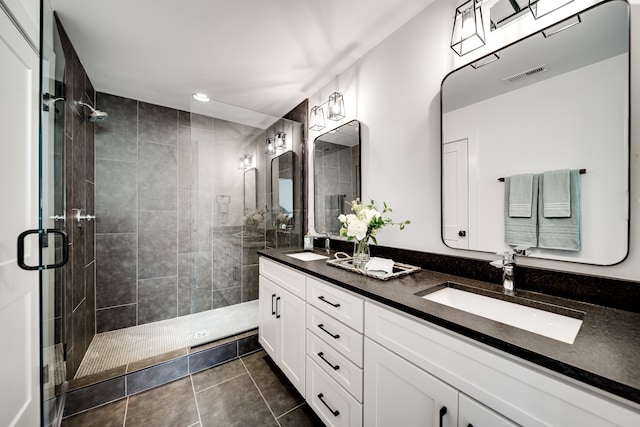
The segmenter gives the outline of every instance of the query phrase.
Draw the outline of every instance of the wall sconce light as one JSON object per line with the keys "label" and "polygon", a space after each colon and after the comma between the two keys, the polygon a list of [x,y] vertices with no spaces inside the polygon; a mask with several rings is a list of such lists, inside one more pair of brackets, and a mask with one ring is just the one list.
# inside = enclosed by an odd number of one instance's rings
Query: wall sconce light
{"label": "wall sconce light", "polygon": [[266,139],[265,154],[270,155],[274,155],[276,152],[275,138],[269,137]]}
{"label": "wall sconce light", "polygon": [[310,129],[317,131],[321,130],[325,128],[325,122],[324,113],[322,107],[314,106],[310,112]]}
{"label": "wall sconce light", "polygon": [[287,146],[286,141],[286,133],[280,131],[276,131],[275,140],[274,142],[276,151],[277,150],[282,150],[282,151],[286,150]]}
{"label": "wall sconce light", "polygon": [[253,165],[253,156],[249,154],[244,154],[244,156],[240,157],[239,160],[239,169],[245,170],[251,168]]}
{"label": "wall sconce light", "polygon": [[345,111],[343,95],[337,92],[333,92],[329,97],[327,108],[328,108],[328,113],[327,118],[331,120],[338,121],[345,117]]}
{"label": "wall sconce light", "polygon": [[457,8],[454,18],[454,23],[451,42],[451,47],[460,57],[485,45],[485,37],[482,13],[481,0],[468,0]]}
{"label": "wall sconce light", "polygon": [[535,19],[537,19],[552,12],[569,3],[574,0],[529,0],[529,8],[531,12]]}

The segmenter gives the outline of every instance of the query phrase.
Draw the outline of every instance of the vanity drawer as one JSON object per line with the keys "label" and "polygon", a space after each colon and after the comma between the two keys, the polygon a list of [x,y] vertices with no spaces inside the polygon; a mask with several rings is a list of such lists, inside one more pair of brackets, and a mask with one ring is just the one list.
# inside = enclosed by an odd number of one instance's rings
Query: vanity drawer
{"label": "vanity drawer", "polygon": [[306,291],[305,293],[306,276],[295,270],[270,260],[261,257],[259,260],[259,264],[260,274],[269,279],[291,293],[305,300]]}
{"label": "vanity drawer", "polygon": [[334,380],[348,391],[357,400],[362,402],[362,398],[363,390],[362,386],[363,380],[363,371],[349,360],[319,338],[311,331],[307,330],[306,351],[308,356],[313,360]]}
{"label": "vanity drawer", "polygon": [[364,318],[364,301],[361,297],[354,295],[336,287],[322,282],[316,279],[309,277],[307,280],[307,302],[327,313],[359,332],[363,332]]}
{"label": "vanity drawer", "polygon": [[324,421],[327,426],[343,426],[347,427],[362,426],[363,418],[362,409],[362,405],[326,374],[324,370],[317,365],[308,355],[307,357],[306,372],[306,396],[307,402],[320,417]]}
{"label": "vanity drawer", "polygon": [[322,340],[358,366],[362,368],[363,358],[363,335],[352,329],[323,312],[307,304],[307,329],[313,332]]}

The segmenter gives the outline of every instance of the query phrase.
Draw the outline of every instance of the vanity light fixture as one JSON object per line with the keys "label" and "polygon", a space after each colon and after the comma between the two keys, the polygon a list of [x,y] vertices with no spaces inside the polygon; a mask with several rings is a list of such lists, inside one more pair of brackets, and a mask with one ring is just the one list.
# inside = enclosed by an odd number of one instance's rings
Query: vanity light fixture
{"label": "vanity light fixture", "polygon": [[454,23],[451,42],[451,47],[460,57],[485,45],[485,36],[481,5],[483,0],[468,0],[457,8],[454,17]]}
{"label": "vanity light fixture", "polygon": [[327,118],[331,120],[338,121],[345,117],[345,111],[343,95],[338,92],[333,92],[329,97],[327,108],[328,108],[328,113]]}
{"label": "vanity light fixture", "polygon": [[547,38],[567,29],[572,27],[580,23],[581,19],[579,15],[574,16],[569,18],[542,31],[543,37]]}
{"label": "vanity light fixture", "polygon": [[245,170],[251,168],[253,165],[253,156],[250,154],[244,154],[243,156],[239,158],[239,169]]}
{"label": "vanity light fixture", "polygon": [[194,99],[200,102],[209,102],[210,100],[210,99],[207,94],[201,93],[196,93],[192,94],[192,96]]}
{"label": "vanity light fixture", "polygon": [[539,19],[539,18],[548,14],[573,1],[574,0],[529,0],[529,8],[531,12],[535,19]]}
{"label": "vanity light fixture", "polygon": [[265,154],[270,155],[274,155],[276,152],[276,147],[275,140],[273,137],[269,137],[266,139]]}
{"label": "vanity light fixture", "polygon": [[322,107],[318,106],[314,106],[310,111],[310,129],[318,131],[325,128],[325,122],[324,113]]}

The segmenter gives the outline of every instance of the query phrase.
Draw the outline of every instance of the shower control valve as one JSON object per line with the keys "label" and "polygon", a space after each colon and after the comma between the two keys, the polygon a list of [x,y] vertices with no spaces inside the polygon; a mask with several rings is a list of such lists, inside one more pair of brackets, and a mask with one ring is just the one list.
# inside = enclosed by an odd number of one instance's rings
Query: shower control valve
{"label": "shower control valve", "polygon": [[86,214],[86,212],[84,208],[79,208],[81,209],[73,209],[73,211],[75,211],[74,217],[76,221],[77,226],[82,229],[83,223],[83,222],[95,220],[96,219],[95,215],[90,215]]}

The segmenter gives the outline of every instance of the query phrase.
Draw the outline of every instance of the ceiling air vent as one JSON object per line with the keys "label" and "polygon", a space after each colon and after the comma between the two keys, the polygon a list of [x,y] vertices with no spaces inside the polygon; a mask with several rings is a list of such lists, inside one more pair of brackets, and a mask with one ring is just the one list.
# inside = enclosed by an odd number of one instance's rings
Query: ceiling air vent
{"label": "ceiling air vent", "polygon": [[546,64],[541,65],[526,71],[517,74],[506,78],[502,80],[504,84],[509,85],[522,81],[540,73],[547,71]]}

